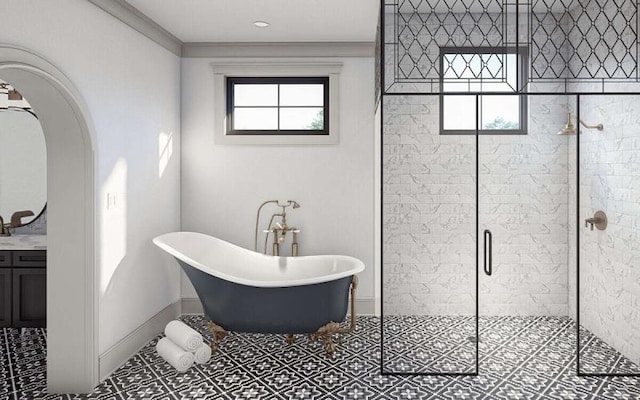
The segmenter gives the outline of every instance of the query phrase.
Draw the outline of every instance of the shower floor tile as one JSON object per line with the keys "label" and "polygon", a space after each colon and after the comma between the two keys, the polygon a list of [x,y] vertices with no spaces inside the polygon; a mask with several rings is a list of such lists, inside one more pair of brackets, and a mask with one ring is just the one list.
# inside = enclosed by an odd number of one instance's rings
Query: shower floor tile
{"label": "shower floor tile", "polygon": [[[177,373],[155,353],[157,337],[88,395],[46,395],[46,331],[42,329],[0,329],[0,398],[15,399],[325,399],[617,399],[640,400],[640,379],[626,377],[578,377],[575,373],[575,323],[566,317],[483,317],[480,321],[480,374],[476,376],[397,376],[380,374],[380,318],[360,317],[354,334],[345,337],[334,357],[327,360],[320,344],[310,342],[305,335],[297,335],[294,345],[286,345],[283,335],[229,334],[207,365],[196,365],[184,374]],[[394,317],[384,319],[384,371],[413,372],[434,371],[436,367],[452,370],[465,368],[471,372],[475,369],[475,320],[463,317]],[[634,372],[639,368],[595,336],[584,330],[581,334],[583,371],[608,372]],[[183,320],[210,339],[203,316],[184,316]]]}

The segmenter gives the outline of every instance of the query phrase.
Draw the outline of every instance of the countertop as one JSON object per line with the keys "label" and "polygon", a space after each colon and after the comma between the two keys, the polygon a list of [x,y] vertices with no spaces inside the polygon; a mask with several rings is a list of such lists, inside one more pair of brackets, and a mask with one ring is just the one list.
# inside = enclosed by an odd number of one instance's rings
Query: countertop
{"label": "countertop", "polygon": [[0,251],[13,250],[46,250],[47,246],[46,235],[13,235],[8,237],[0,236]]}

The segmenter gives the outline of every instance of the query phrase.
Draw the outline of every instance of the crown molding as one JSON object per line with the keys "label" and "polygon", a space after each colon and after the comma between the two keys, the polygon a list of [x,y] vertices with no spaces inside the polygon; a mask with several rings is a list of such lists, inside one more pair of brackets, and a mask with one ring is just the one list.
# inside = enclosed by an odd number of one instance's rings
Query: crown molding
{"label": "crown molding", "polygon": [[373,57],[375,53],[375,42],[252,42],[240,43],[218,42],[190,42],[184,43],[161,26],[124,0],[87,0],[104,11],[176,55],[187,58],[237,58],[241,57],[260,58],[268,58],[291,57],[299,58],[312,57]]}
{"label": "crown molding", "polygon": [[88,0],[88,1],[132,28],[171,52],[177,56],[181,56],[183,42],[162,27],[137,9],[124,0]]}
{"label": "crown molding", "polygon": [[183,43],[182,50],[182,57],[187,58],[269,58],[292,57],[298,58],[313,57],[373,57],[375,53],[375,42],[265,42],[243,43],[213,42],[191,43]]}

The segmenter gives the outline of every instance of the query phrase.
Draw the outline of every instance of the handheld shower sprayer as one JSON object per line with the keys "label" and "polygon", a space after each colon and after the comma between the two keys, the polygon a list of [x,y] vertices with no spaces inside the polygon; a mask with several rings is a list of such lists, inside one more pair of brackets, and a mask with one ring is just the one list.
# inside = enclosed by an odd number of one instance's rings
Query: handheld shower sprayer
{"label": "handheld shower sprayer", "polygon": [[258,228],[259,219],[262,208],[268,204],[273,203],[279,205],[279,201],[277,200],[270,200],[263,202],[259,207],[257,212],[255,228],[254,249],[257,253]]}

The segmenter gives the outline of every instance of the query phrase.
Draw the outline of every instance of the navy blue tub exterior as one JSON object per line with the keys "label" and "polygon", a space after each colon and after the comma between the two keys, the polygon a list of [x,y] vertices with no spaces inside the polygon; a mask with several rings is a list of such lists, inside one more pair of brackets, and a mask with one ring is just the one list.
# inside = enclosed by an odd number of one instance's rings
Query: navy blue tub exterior
{"label": "navy blue tub exterior", "polygon": [[330,322],[342,322],[345,318],[348,306],[349,290],[353,276],[316,284],[286,287],[254,287],[230,282],[208,274],[176,258],[178,262],[189,278],[194,287],[203,306],[205,317],[228,331],[253,333],[296,334],[316,332],[320,327]]}

